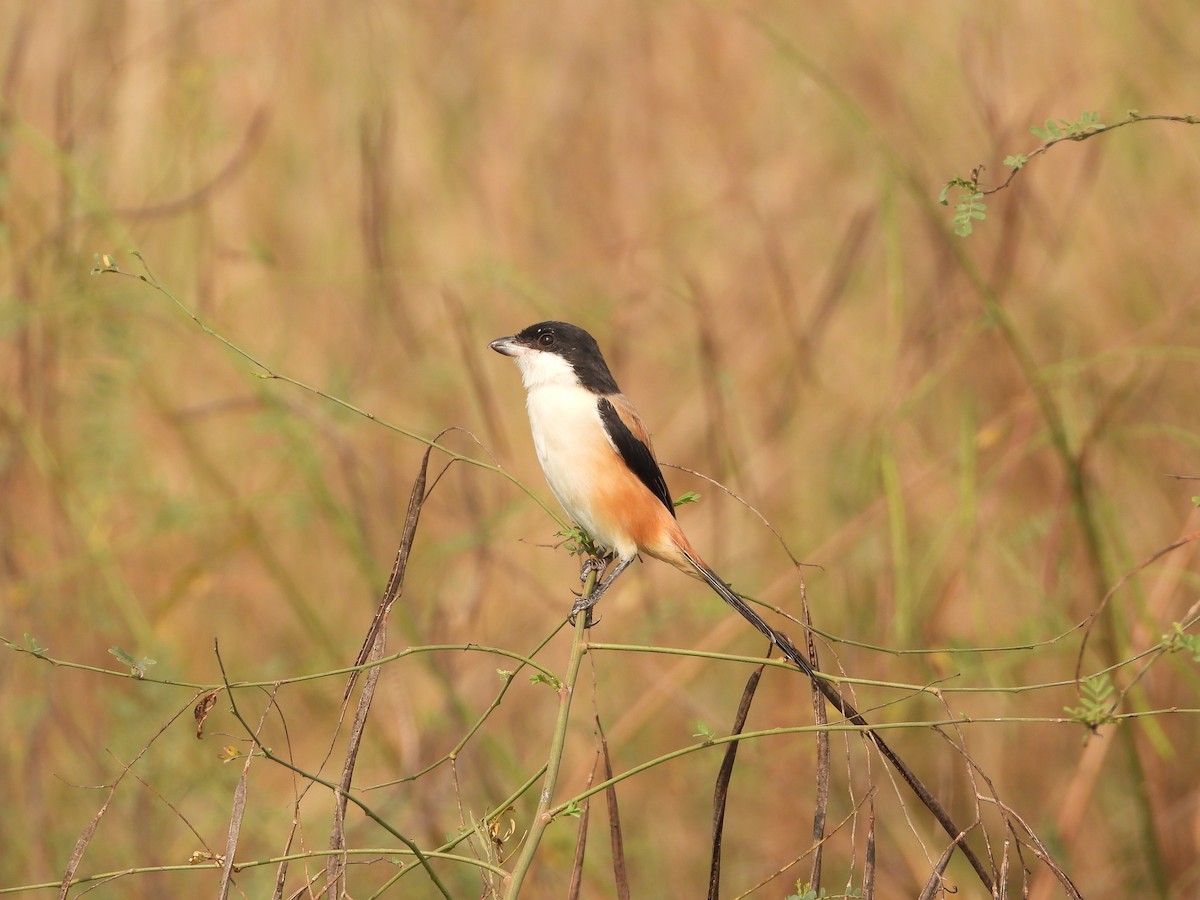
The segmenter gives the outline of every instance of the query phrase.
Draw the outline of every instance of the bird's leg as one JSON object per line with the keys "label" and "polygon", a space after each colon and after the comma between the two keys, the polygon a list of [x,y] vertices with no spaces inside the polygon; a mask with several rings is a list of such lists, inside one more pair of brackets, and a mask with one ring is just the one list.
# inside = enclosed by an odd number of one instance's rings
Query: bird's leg
{"label": "bird's leg", "polygon": [[589,596],[578,598],[574,603],[570,617],[572,624],[579,612],[586,612],[587,616],[585,624],[591,625],[591,609],[595,606],[612,583],[635,558],[631,556],[627,559],[619,559],[609,574],[597,584]]}
{"label": "bird's leg", "polygon": [[596,555],[590,555],[585,558],[581,566],[580,579],[581,583],[586,583],[590,574],[594,572],[601,575],[615,556],[614,552],[610,552],[602,556]]}

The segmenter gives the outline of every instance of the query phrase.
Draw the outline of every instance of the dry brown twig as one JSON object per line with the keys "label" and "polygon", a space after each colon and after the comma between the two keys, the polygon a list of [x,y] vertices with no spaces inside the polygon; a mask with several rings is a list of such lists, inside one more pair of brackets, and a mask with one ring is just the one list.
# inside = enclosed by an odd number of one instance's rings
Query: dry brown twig
{"label": "dry brown twig", "polygon": [[[427,474],[431,448],[427,447],[411,492],[399,548],[390,579],[355,665],[359,666],[383,657],[386,647],[386,622],[393,605],[400,597],[426,493]],[[336,900],[345,893],[346,885],[344,820],[348,795],[357,758],[381,669],[375,665],[369,669],[364,689],[358,704],[344,761],[342,775],[338,787],[329,844],[330,851],[328,892],[329,900]],[[357,671],[351,673],[344,698],[348,698],[356,678]]]}

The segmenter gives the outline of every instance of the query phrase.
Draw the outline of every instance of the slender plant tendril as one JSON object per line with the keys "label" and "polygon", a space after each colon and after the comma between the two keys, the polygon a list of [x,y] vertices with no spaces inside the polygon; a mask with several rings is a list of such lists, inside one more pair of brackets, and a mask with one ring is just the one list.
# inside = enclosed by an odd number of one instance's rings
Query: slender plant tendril
{"label": "slender plant tendril", "polygon": [[563,528],[569,527],[562,516],[519,479],[497,464],[459,453],[441,443],[383,419],[368,411],[349,402],[290,376],[276,371],[261,360],[208,325],[189,307],[158,281],[140,252],[133,250],[132,255],[138,259],[144,270],[144,275],[127,272],[119,268],[112,255],[98,253],[92,275],[109,274],[129,278],[142,282],[168,299],[192,321],[201,331],[259,370],[255,375],[265,380],[278,380],[318,397],[352,413],[379,424],[393,432],[445,454],[451,461],[460,462],[496,473],[509,481],[532,499]]}
{"label": "slender plant tendril", "polygon": [[[452,900],[452,896],[431,866],[427,857],[415,842],[391,826],[370,807],[352,795],[344,794],[347,800],[352,803],[368,817],[407,847],[414,855],[433,883],[447,900]],[[300,775],[306,779],[322,785],[335,793],[339,790],[337,785],[310,772],[306,772],[288,761],[278,756],[261,742],[258,735],[243,716],[237,705],[230,683],[226,680],[225,685],[231,711],[246,731],[254,745],[265,758]],[[218,646],[214,640],[214,652],[223,677],[226,678],[226,670]]]}
{"label": "slender plant tendril", "polygon": [[1124,119],[1107,125],[1100,122],[1098,112],[1085,112],[1074,123],[1066,120],[1047,120],[1044,126],[1034,126],[1030,130],[1044,142],[1027,154],[1013,154],[1006,157],[1004,163],[1010,170],[1006,178],[994,186],[985,188],[982,183],[984,165],[975,166],[969,177],[957,176],[947,181],[937,200],[943,205],[949,205],[948,194],[953,188],[959,192],[955,206],[954,231],[961,237],[969,237],[973,232],[975,223],[983,221],[987,215],[987,206],[981,201],[985,197],[1007,189],[1032,159],[1044,154],[1056,145],[1065,141],[1081,142],[1129,125],[1151,121],[1161,121],[1192,125],[1200,124],[1200,116],[1193,115],[1141,114],[1136,111],[1129,111]]}

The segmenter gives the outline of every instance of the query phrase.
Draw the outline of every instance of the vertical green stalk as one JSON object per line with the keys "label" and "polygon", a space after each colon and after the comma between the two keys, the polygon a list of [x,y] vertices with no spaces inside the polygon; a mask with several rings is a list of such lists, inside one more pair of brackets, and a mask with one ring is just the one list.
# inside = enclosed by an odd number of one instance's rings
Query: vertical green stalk
{"label": "vertical green stalk", "polygon": [[[536,813],[520,855],[514,865],[504,896],[506,900],[514,900],[518,897],[524,880],[530,868],[541,839],[551,820],[549,813],[562,761],[571,704],[585,647],[584,636],[589,616],[584,612],[576,615],[572,644],[565,677],[559,689],[560,705]],[[597,572],[591,571],[585,584],[584,597],[591,596],[596,584]]]}

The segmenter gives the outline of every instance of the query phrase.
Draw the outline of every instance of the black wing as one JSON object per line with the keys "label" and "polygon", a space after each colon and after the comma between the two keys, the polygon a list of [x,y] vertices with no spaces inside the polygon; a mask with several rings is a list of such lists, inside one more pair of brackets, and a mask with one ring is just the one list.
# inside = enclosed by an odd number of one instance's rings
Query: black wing
{"label": "black wing", "polygon": [[598,401],[598,410],[605,429],[627,466],[664,505],[674,518],[675,512],[668,488],[661,470],[654,457],[647,442],[639,438],[627,425],[614,405],[609,399],[602,397]]}

